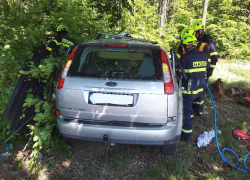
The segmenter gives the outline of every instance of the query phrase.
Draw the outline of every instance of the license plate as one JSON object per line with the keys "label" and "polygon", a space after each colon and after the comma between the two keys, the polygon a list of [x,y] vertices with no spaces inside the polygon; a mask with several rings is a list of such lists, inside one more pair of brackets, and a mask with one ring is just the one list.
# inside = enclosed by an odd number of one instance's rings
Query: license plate
{"label": "license plate", "polygon": [[125,94],[114,94],[98,93],[90,92],[89,95],[88,102],[89,104],[110,105],[121,105],[125,106],[129,105],[129,106],[133,105],[134,98],[133,95]]}

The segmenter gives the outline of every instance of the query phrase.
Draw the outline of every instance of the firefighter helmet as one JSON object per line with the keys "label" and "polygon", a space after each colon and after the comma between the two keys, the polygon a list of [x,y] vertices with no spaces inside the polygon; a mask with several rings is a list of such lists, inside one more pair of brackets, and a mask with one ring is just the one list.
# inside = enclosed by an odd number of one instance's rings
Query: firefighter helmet
{"label": "firefighter helmet", "polygon": [[59,25],[57,28],[57,32],[59,32],[63,30],[67,31],[67,28],[63,25]]}
{"label": "firefighter helmet", "polygon": [[180,34],[181,38],[181,40],[184,40],[185,37],[190,35],[194,35],[195,34],[194,30],[190,27],[187,27],[183,29]]}
{"label": "firefighter helmet", "polygon": [[183,39],[182,44],[185,45],[196,45],[197,44],[197,40],[195,36],[196,35],[191,35],[187,36]]}
{"label": "firefighter helmet", "polygon": [[192,26],[192,27],[195,32],[201,29],[205,30],[204,29],[204,25],[201,23],[203,22],[197,21],[193,23]]}

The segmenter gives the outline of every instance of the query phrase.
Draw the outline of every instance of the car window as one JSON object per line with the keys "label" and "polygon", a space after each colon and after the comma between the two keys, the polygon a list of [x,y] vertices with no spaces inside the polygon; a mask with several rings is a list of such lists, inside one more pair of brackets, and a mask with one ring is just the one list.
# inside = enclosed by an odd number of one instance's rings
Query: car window
{"label": "car window", "polygon": [[78,76],[98,78],[121,79],[147,80],[162,80],[162,72],[160,56],[160,51],[155,49],[135,48],[116,48],[94,47],[87,47],[85,48],[79,49],[77,53],[69,70],[68,76]]}

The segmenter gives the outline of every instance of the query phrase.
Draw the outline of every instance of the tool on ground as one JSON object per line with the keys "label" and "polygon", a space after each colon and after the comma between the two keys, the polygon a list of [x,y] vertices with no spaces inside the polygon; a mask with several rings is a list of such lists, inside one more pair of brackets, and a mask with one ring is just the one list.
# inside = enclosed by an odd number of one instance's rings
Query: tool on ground
{"label": "tool on ground", "polygon": [[233,132],[233,136],[242,143],[250,142],[249,141],[249,137],[244,131],[240,130],[234,130]]}
{"label": "tool on ground", "polygon": [[250,104],[247,103],[243,100],[241,99],[237,101],[237,103],[243,105],[247,107],[250,107]]}
{"label": "tool on ground", "polygon": [[246,103],[250,105],[250,98],[246,97],[242,99],[246,102]]}

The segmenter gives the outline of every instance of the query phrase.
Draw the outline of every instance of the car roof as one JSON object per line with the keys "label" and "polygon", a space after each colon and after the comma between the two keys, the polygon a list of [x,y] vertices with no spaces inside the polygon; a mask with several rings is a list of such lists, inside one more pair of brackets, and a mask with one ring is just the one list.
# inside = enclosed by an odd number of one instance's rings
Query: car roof
{"label": "car roof", "polygon": [[124,39],[100,39],[98,40],[93,40],[85,42],[80,44],[80,46],[93,45],[97,45],[114,44],[118,44],[116,45],[125,44],[134,46],[149,46],[151,48],[157,48],[157,49],[161,47],[158,45],[153,44],[149,42],[145,42],[136,40]]}

